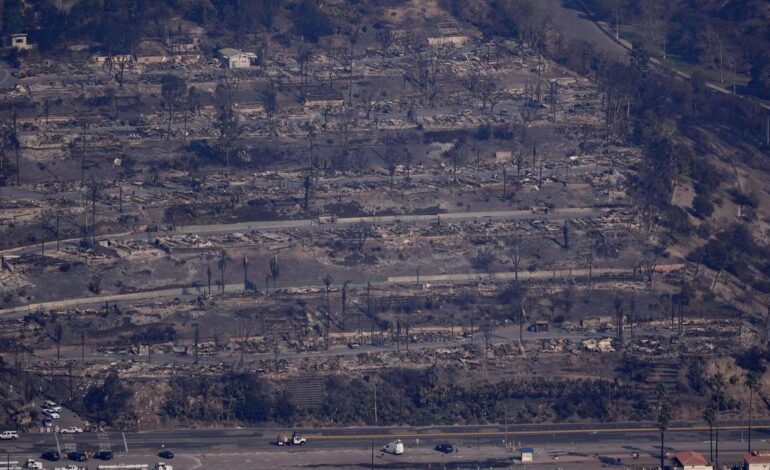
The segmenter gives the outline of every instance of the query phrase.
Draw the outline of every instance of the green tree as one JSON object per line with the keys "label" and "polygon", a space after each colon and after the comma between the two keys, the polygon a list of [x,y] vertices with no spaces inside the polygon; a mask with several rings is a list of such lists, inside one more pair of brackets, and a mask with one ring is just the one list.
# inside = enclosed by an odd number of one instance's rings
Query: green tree
{"label": "green tree", "polygon": [[216,138],[217,149],[226,166],[229,166],[231,157],[240,147],[240,140],[242,133],[242,128],[240,124],[238,115],[231,106],[225,106],[220,111],[214,126],[217,132],[217,140]]}
{"label": "green tree", "polygon": [[133,395],[133,391],[124,385],[122,381],[116,373],[111,373],[105,380],[101,386],[94,386],[88,391],[83,399],[85,410],[92,415],[98,420],[102,420],[110,424],[114,424],[121,418],[131,413],[129,402]]}

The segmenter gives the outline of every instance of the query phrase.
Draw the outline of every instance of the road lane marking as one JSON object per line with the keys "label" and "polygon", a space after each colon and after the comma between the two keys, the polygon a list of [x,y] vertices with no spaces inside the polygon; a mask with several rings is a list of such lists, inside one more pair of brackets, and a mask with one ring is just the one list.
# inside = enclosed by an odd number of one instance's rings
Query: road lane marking
{"label": "road lane marking", "polygon": [[124,444],[124,446],[126,454],[128,454],[129,453],[126,439],[125,434],[125,432],[121,432]]}
{"label": "road lane marking", "polygon": [[[316,440],[340,440],[344,439],[361,440],[382,439],[398,437],[402,439],[409,438],[436,438],[459,437],[498,437],[506,435],[504,431],[479,431],[477,432],[445,432],[423,433],[399,433],[358,435],[354,434],[346,435],[320,435],[306,434],[308,438]],[[645,428],[621,428],[587,429],[549,430],[515,431],[517,435],[543,435],[588,433],[593,434],[625,433],[640,434],[659,432],[658,427],[647,427]],[[667,432],[678,432],[709,431],[709,426],[695,426],[693,427],[676,427],[668,428]],[[722,426],[719,430],[741,430],[742,426]]]}

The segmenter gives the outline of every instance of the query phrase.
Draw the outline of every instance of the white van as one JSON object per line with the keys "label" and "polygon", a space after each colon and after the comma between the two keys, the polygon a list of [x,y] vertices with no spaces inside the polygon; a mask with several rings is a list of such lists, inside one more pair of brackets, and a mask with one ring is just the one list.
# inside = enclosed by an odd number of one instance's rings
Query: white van
{"label": "white van", "polygon": [[403,454],[405,450],[403,442],[400,439],[389,442],[382,450],[383,452],[392,454],[393,455],[399,455]]}

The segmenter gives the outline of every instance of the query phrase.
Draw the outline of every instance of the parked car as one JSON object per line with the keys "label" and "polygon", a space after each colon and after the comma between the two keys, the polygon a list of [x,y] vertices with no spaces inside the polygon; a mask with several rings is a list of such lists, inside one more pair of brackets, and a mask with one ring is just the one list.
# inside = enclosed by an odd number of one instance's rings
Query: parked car
{"label": "parked car", "polygon": [[0,439],[3,440],[15,440],[19,438],[18,432],[16,431],[3,431],[0,435]]}
{"label": "parked car", "polygon": [[447,442],[446,443],[442,443],[436,446],[435,449],[440,452],[447,454],[452,453],[454,450],[453,444]]}
{"label": "parked car", "polygon": [[53,419],[59,419],[60,417],[59,413],[52,411],[54,410],[48,409],[44,409],[43,411],[44,415],[48,416]]}
{"label": "parked car", "polygon": [[54,402],[48,401],[43,406],[43,411],[50,410],[53,412],[60,412],[62,411],[62,407]]}
{"label": "parked car", "polygon": [[58,406],[59,405],[55,402],[51,400],[46,400],[43,405],[45,407],[51,408],[52,407]]}
{"label": "parked car", "polygon": [[51,461],[56,461],[60,460],[61,456],[59,452],[55,450],[46,450],[48,451],[44,451],[41,455],[41,458]]}
{"label": "parked car", "polygon": [[108,450],[99,450],[94,454],[94,458],[102,460],[110,460],[114,457],[112,451]]}
{"label": "parked car", "polygon": [[83,433],[83,429],[75,426],[70,426],[72,427],[62,428],[60,431],[61,434],[68,434]]}
{"label": "parked car", "polygon": [[53,426],[53,421],[51,417],[45,416],[42,422],[43,426],[49,428]]}
{"label": "parked car", "polygon": [[31,458],[28,458],[24,464],[24,468],[28,470],[45,470],[42,463],[35,460]]}
{"label": "parked car", "polygon": [[159,457],[167,459],[172,459],[174,458],[174,454],[171,450],[166,449],[162,450],[158,453]]}
{"label": "parked car", "polygon": [[80,462],[83,462],[88,460],[88,456],[83,452],[81,451],[72,451],[67,454],[69,460]]}

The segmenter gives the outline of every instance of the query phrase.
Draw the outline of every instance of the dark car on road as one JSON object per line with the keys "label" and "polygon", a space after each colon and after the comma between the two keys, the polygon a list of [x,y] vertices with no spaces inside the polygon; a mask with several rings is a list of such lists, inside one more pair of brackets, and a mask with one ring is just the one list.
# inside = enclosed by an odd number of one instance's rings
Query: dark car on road
{"label": "dark car on road", "polygon": [[88,457],[84,452],[80,451],[72,451],[67,454],[68,459],[73,461],[82,462],[87,461]]}
{"label": "dark car on road", "polygon": [[94,454],[94,458],[102,460],[110,460],[114,457],[112,451],[108,450],[99,450]]}
{"label": "dark car on road", "polygon": [[45,451],[41,454],[41,458],[47,460],[52,461],[56,461],[60,460],[61,457],[59,452],[54,450],[47,450],[49,451]]}
{"label": "dark car on road", "polygon": [[448,454],[448,453],[452,453],[454,450],[453,444],[449,443],[444,443],[437,445],[435,449],[440,452]]}
{"label": "dark car on road", "polygon": [[170,450],[166,450],[161,450],[158,454],[159,457],[167,459],[171,459],[174,458],[174,453]]}

